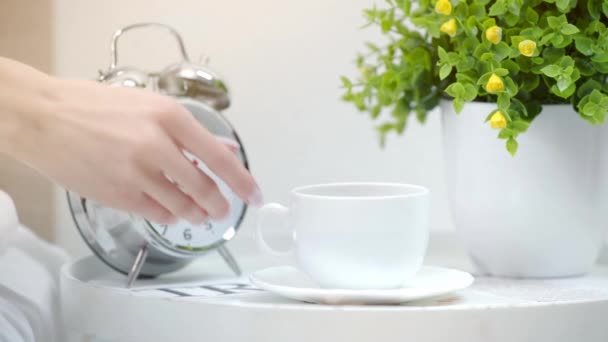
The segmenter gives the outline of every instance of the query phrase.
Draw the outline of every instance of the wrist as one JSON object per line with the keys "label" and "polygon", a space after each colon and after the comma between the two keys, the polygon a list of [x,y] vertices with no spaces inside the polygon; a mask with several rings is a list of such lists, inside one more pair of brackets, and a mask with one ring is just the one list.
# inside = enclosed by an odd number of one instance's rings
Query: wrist
{"label": "wrist", "polygon": [[[0,59],[0,152],[26,163],[26,153],[35,149],[40,142],[38,138],[48,127],[47,122],[58,106],[58,94],[60,81],[38,71],[17,63],[6,65]],[[19,78],[18,72],[22,72]]]}

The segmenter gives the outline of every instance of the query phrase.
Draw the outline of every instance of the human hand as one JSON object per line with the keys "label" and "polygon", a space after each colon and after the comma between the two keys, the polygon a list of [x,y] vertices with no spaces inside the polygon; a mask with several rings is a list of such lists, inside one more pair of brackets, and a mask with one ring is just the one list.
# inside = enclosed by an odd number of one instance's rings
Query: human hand
{"label": "human hand", "polygon": [[[241,198],[250,205],[260,205],[262,201],[261,193],[254,179],[233,153],[239,146],[217,138],[204,128],[186,109],[171,98],[139,89],[112,87],[89,81],[67,81],[54,79],[53,89],[39,115],[27,115],[25,127],[17,138],[15,152],[21,160],[70,190],[111,207],[135,213],[158,223],[172,223],[179,217],[198,224],[209,218],[221,218],[229,213],[229,205],[212,179],[190,163],[181,152],[187,150],[201,160]],[[179,186],[169,181],[166,176],[175,181]]]}

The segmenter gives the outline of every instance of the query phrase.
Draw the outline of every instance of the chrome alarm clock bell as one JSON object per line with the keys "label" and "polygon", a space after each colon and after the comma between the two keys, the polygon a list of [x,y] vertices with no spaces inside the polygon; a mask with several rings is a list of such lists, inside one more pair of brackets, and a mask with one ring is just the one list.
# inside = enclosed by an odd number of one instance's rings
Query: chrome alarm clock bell
{"label": "chrome alarm clock bell", "polygon": [[[218,251],[236,275],[240,275],[240,267],[224,244],[235,236],[247,209],[246,204],[235,195],[226,184],[209,170],[201,160],[186,152],[186,157],[212,178],[230,204],[230,212],[226,219],[208,221],[201,225],[193,225],[185,221],[170,225],[157,224],[132,214],[107,207],[68,191],[68,201],[74,221],[84,240],[96,255],[111,268],[128,275],[128,287],[140,276],[152,277],[180,269],[195,259],[212,251]],[[129,26],[119,30],[114,34],[111,46],[112,60],[108,71],[100,72],[99,81],[113,86],[136,87],[148,89],[173,97],[188,109],[201,125],[217,136],[237,142],[240,147],[237,156],[247,169],[247,158],[239,137],[231,125],[219,111],[228,107],[230,103],[227,86],[219,75],[204,65],[190,63],[180,35],[172,28],[158,23],[142,23]],[[132,67],[118,67],[117,44],[119,37],[131,29],[152,27],[165,29],[176,38],[183,60],[157,73],[148,72]]]}

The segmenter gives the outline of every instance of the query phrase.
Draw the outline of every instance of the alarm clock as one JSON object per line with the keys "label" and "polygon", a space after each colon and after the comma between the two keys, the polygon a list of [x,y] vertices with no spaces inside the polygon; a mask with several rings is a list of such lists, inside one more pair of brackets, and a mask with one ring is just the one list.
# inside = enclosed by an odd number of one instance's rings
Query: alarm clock
{"label": "alarm clock", "polygon": [[[211,177],[230,204],[230,213],[223,220],[210,220],[197,226],[183,220],[171,225],[155,223],[133,214],[107,207],[100,203],[84,198],[73,192],[67,191],[68,204],[76,226],[86,243],[97,257],[110,267],[127,275],[127,287],[131,287],[137,277],[153,277],[181,269],[197,258],[217,250],[235,274],[240,275],[239,265],[225,244],[236,235],[247,209],[246,204],[218,177],[199,159],[186,151],[184,155],[199,169]],[[230,104],[228,88],[222,78],[205,64],[198,64],[190,62],[181,37],[175,29],[159,23],[139,23],[117,30],[113,36],[111,44],[111,63],[107,71],[100,71],[98,81],[113,86],[142,88],[173,97],[187,109],[210,132],[221,138],[228,139],[238,144],[237,157],[248,170],[248,164],[246,154],[240,139],[233,127],[220,111],[227,108]],[[176,40],[183,60],[170,65],[160,72],[150,72],[134,67],[118,67],[117,42],[126,31],[143,28],[158,28],[170,33]]]}

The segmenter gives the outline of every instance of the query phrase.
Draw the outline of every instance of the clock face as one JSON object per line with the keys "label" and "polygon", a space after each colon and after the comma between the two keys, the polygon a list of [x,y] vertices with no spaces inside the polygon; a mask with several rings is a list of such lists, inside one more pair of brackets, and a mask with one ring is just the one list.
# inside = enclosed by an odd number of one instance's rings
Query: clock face
{"label": "clock face", "polygon": [[202,224],[194,225],[185,220],[180,220],[175,224],[171,225],[148,222],[149,225],[161,240],[172,247],[185,251],[190,251],[194,252],[206,250],[222,242],[229,240],[235,235],[236,231],[235,225],[239,223],[245,211],[245,204],[233,193],[231,189],[204,164],[190,153],[184,152],[186,157],[203,172],[211,177],[216,183],[218,187],[230,205],[230,212],[228,216],[221,220],[210,220]]}
{"label": "clock face", "polygon": [[[214,181],[230,205],[230,214],[222,220],[211,220],[199,225],[194,225],[184,220],[172,225],[165,225],[149,222],[148,223],[154,234],[158,238],[166,245],[182,251],[198,252],[210,249],[225,241],[229,240],[234,236],[246,210],[246,204],[233,193],[231,189],[200,160],[188,151],[183,151],[186,158]],[[209,107],[197,101],[183,99],[179,102],[185,106],[204,127],[217,136],[239,143],[238,139],[232,128],[219,113]],[[237,157],[246,165],[247,164],[242,147],[237,153]]]}

